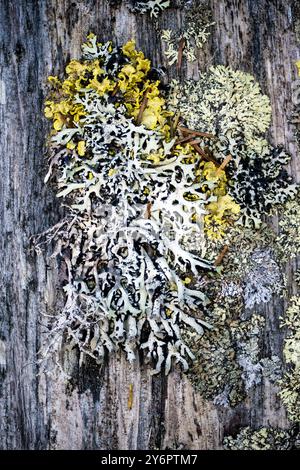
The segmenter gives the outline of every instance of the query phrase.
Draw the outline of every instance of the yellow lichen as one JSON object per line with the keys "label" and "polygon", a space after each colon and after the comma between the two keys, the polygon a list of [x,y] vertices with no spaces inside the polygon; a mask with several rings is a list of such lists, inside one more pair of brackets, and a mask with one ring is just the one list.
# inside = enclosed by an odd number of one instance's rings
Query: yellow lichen
{"label": "yellow lichen", "polygon": [[85,154],[86,149],[86,145],[84,141],[79,141],[77,145],[77,149],[79,157],[80,156],[84,156]]}

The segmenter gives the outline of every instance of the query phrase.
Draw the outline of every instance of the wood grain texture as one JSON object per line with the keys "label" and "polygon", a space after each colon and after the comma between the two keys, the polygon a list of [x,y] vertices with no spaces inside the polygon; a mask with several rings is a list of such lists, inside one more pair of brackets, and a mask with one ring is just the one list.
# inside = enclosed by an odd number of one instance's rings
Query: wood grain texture
{"label": "wood grain texture", "polygon": [[[42,112],[46,78],[48,74],[62,74],[66,61],[80,56],[80,46],[88,32],[93,31],[103,40],[111,39],[119,44],[136,37],[137,44],[156,65],[164,65],[163,46],[155,24],[147,15],[137,16],[130,14],[124,5],[114,9],[105,0],[14,0],[0,0],[0,80],[1,157],[0,162],[0,329],[1,353],[6,359],[0,361],[0,449],[139,449],[158,448],[221,449],[224,432],[234,432],[240,426],[249,425],[256,427],[264,425],[289,427],[285,412],[276,395],[276,387],[265,381],[249,393],[246,401],[233,409],[220,409],[200,397],[180,371],[175,370],[167,377],[151,375],[149,368],[138,362],[130,366],[121,353],[112,357],[101,371],[88,364],[79,372],[75,357],[66,351],[63,360],[65,367],[72,372],[74,378],[70,384],[59,371],[55,378],[37,374],[36,353],[43,341],[43,315],[59,311],[59,268],[47,259],[47,254],[36,256],[30,252],[30,237],[48,228],[59,220],[62,214],[53,192],[42,183],[46,168],[43,156],[48,126]],[[223,64],[253,73],[271,99],[273,114],[270,140],[276,144],[284,144],[294,157],[290,170],[296,179],[300,173],[300,165],[289,119],[292,109],[291,88],[296,76],[294,61],[300,56],[294,33],[293,0],[210,0],[215,24],[209,43],[200,51],[197,63],[187,66],[183,63],[181,76],[197,77],[197,69],[203,70],[211,64]],[[282,356],[282,334],[279,330],[279,317],[283,311],[283,301],[277,298],[265,308],[267,320],[263,339],[264,351]],[[164,28],[182,23],[183,11],[169,9],[159,17],[158,25]],[[293,291],[291,276],[296,267],[295,263],[287,268],[289,291]],[[170,76],[177,76],[175,65],[168,72]],[[132,389],[132,406],[128,408],[128,397]]]}

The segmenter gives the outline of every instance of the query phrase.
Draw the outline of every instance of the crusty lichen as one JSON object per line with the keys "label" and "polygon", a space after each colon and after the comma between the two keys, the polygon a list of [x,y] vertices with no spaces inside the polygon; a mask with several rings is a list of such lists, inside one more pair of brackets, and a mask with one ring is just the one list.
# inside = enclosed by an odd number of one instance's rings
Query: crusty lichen
{"label": "crusty lichen", "polygon": [[267,377],[273,383],[277,382],[282,374],[280,362],[278,356],[264,357],[261,347],[260,340],[264,326],[264,319],[261,315],[245,315],[245,309],[259,306],[269,301],[273,295],[281,294],[284,282],[278,261],[275,239],[277,235],[264,224],[259,231],[237,226],[228,231],[224,239],[211,241],[206,247],[206,256],[215,260],[225,242],[228,248],[221,265],[217,269],[220,275],[211,277],[207,276],[205,283],[205,290],[208,296],[214,300],[212,309],[207,318],[212,326],[208,334],[204,334],[200,339],[191,334],[188,337],[188,343],[196,358],[188,374],[195,387],[206,399],[213,399],[216,404],[224,406],[234,406],[244,398],[248,389],[260,383],[263,377]]}
{"label": "crusty lichen", "polygon": [[283,378],[279,383],[281,389],[279,394],[283,402],[286,407],[289,419],[293,422],[300,422],[300,297],[293,296],[290,300],[290,305],[282,319],[281,326],[288,329],[288,333],[285,339],[283,352],[285,360],[289,368]]}
{"label": "crusty lichen", "polygon": [[196,356],[196,360],[188,373],[191,380],[203,396],[208,399],[214,399],[216,404],[234,406],[245,397],[245,392],[254,385],[260,383],[262,376],[262,366],[260,362],[260,352],[258,343],[264,323],[264,318],[258,315],[254,315],[248,320],[243,320],[236,318],[234,308],[228,308],[216,307],[209,318],[213,330],[194,341],[192,336],[188,343]]}
{"label": "crusty lichen", "polygon": [[292,448],[294,440],[293,432],[291,431],[268,427],[263,427],[254,431],[249,427],[245,427],[234,436],[226,436],[223,441],[224,449],[233,450],[288,450]]}
{"label": "crusty lichen", "polygon": [[258,304],[269,302],[274,294],[280,294],[283,289],[283,278],[280,267],[273,257],[272,250],[269,248],[262,250],[256,249],[251,256],[249,270],[244,280],[245,286],[243,296],[244,294],[245,306],[247,308],[251,308]]}
{"label": "crusty lichen", "polygon": [[280,212],[279,231],[279,235],[277,239],[277,243],[279,247],[281,254],[282,260],[288,260],[289,258],[293,258],[300,254],[300,196],[298,195],[296,199],[287,202],[284,206]]}
{"label": "crusty lichen", "polygon": [[286,373],[281,381],[279,382],[280,386],[280,390],[279,394],[285,407],[287,411],[288,417],[290,421],[300,423],[300,379],[299,366],[298,368]]}
{"label": "crusty lichen", "polygon": [[226,245],[228,249],[224,257],[222,265],[219,269],[221,276],[218,283],[215,283],[217,291],[214,295],[222,303],[225,298],[227,302],[236,299],[243,300],[243,308],[248,308],[268,302],[274,294],[281,294],[285,286],[285,280],[281,272],[280,259],[276,242],[276,233],[264,223],[259,230],[255,230],[239,226],[232,227],[220,241],[214,240],[207,244],[207,250],[205,254],[208,259],[212,259],[217,257],[217,253],[221,251],[222,246]]}
{"label": "crusty lichen", "polygon": [[187,336],[187,343],[196,356],[194,363],[188,372],[188,376],[195,388],[207,399],[215,399],[217,404],[224,406],[234,406],[245,397],[245,390],[242,378],[242,369],[236,359],[236,340],[235,336],[236,328],[238,328],[239,322],[231,317],[230,312],[220,307],[216,307],[210,315],[210,321],[213,328],[208,335],[204,335],[201,340],[193,335]]}
{"label": "crusty lichen", "polygon": [[197,338],[191,333],[186,335],[187,343],[195,355],[196,359],[187,373],[194,387],[207,399],[213,400],[215,404],[224,407],[235,406],[243,400],[250,389],[261,383],[263,378],[268,378],[272,383],[276,383],[282,374],[280,361],[277,356],[263,357],[260,341],[265,323],[264,316],[254,314],[249,319],[243,320],[237,315],[242,314],[242,310],[235,305],[228,305],[216,307],[208,316],[212,328],[209,333]]}

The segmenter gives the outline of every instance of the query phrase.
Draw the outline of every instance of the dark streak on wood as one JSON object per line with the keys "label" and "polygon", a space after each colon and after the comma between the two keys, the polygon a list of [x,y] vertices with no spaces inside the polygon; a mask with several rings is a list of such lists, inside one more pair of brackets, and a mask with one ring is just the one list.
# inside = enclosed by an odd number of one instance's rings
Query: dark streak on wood
{"label": "dark streak on wood", "polygon": [[185,45],[186,43],[185,38],[181,38],[179,42],[178,52],[177,65],[177,69],[178,71],[181,70],[183,54],[183,49],[184,51]]}

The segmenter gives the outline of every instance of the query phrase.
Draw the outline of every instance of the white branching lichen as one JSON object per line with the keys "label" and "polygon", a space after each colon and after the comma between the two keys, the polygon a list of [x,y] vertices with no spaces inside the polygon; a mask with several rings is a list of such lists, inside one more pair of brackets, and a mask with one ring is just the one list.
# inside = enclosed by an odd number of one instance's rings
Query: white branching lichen
{"label": "white branching lichen", "polygon": [[209,325],[200,315],[209,303],[206,294],[191,284],[193,278],[198,279],[205,273],[214,269],[213,264],[202,257],[200,247],[187,250],[183,240],[197,238],[215,220],[220,229],[227,218],[238,211],[238,207],[226,193],[226,178],[224,170],[218,170],[212,162],[204,162],[191,146],[180,146],[171,138],[169,120],[173,114],[165,109],[165,102],[159,91],[159,82],[149,79],[150,63],[129,41],[122,49],[115,48],[109,43],[99,45],[92,34],[83,48],[85,61],[71,61],[66,69],[67,77],[62,83],[56,78],[51,78],[54,88],[53,97],[46,102],[45,115],[54,121],[50,147],[50,166],[46,181],[51,177],[57,186],[58,194],[69,206],[69,219],[55,234],[58,244],[56,251],[63,259],[67,267],[68,281],[65,286],[66,304],[62,313],[55,321],[51,331],[52,338],[51,349],[57,348],[63,336],[84,355],[88,355],[101,362],[106,352],[124,349],[130,362],[134,360],[138,349],[144,350],[149,360],[154,361],[157,373],[163,366],[168,373],[173,361],[188,369],[188,361],[194,357],[182,339],[181,330],[191,328],[200,336]]}

